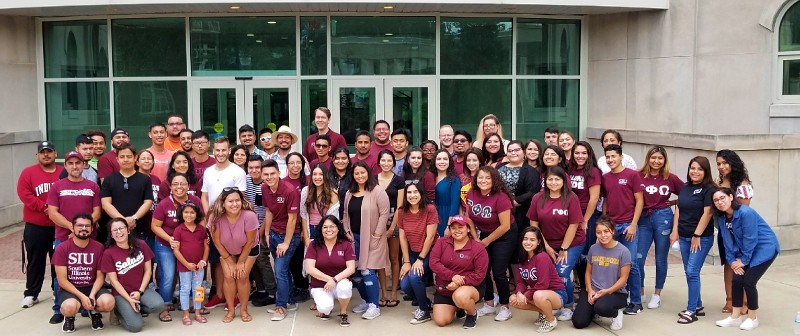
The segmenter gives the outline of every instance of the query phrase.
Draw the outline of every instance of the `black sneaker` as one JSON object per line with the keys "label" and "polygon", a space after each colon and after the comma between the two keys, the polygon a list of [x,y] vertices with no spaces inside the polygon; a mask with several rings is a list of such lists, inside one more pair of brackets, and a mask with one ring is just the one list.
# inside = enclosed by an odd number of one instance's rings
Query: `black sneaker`
{"label": "black sneaker", "polygon": [[71,333],[75,331],[75,318],[74,316],[72,317],[65,317],[63,323],[62,327],[62,331],[66,333]]}
{"label": "black sneaker", "polygon": [[476,327],[477,321],[478,318],[477,313],[473,315],[467,314],[465,320],[463,324],[463,328],[466,329],[471,329]]}
{"label": "black sneaker", "polygon": [[405,295],[401,298],[405,301],[412,301],[412,297],[409,295]]}
{"label": "black sneaker", "polygon": [[51,317],[49,321],[49,324],[59,324],[63,322],[64,320],[64,316],[61,314],[54,313]]}
{"label": "black sneaker", "polygon": [[322,320],[326,321],[330,319],[330,315],[328,314],[320,314],[319,318]]}
{"label": "black sneaker", "polygon": [[414,317],[410,322],[412,324],[419,324],[427,322],[431,320],[431,315],[429,311],[424,311],[420,309],[416,309]]}
{"label": "black sneaker", "polygon": [[641,312],[643,311],[643,306],[640,304],[630,304],[623,310],[623,314],[628,315],[636,315]]}
{"label": "black sneaker", "polygon": [[341,314],[337,315],[340,317],[340,326],[343,327],[348,327],[350,326],[350,322],[348,320],[348,315],[346,314]]}
{"label": "black sneaker", "polygon": [[92,313],[91,315],[90,313],[92,330],[102,330],[104,327],[102,314],[98,313]]}
{"label": "black sneaker", "polygon": [[81,316],[84,317],[89,317],[89,312],[83,308],[81,308],[80,311]]}
{"label": "black sneaker", "polygon": [[465,318],[467,314],[466,314],[465,310],[461,309],[457,309],[455,315],[457,319],[461,319]]}

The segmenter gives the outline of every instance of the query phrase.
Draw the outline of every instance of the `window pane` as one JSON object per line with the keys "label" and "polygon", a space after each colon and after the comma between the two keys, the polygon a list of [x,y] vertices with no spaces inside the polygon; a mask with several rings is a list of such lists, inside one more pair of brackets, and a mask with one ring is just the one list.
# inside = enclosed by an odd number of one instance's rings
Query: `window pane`
{"label": "window pane", "polygon": [[110,130],[109,88],[107,82],[72,82],[58,83],[45,83],[47,139],[55,143],[58,152],[61,157],[70,150],[74,149],[74,139],[78,135],[92,129]]}
{"label": "window pane", "polygon": [[380,75],[435,74],[436,26],[434,17],[332,17],[331,22],[332,75]]}
{"label": "window pane", "polygon": [[484,74],[488,75],[511,74],[511,64],[512,22],[510,18],[450,18],[442,17],[441,22],[441,74],[449,75],[470,74]]}
{"label": "window pane", "polygon": [[186,51],[185,20],[181,18],[159,18],[157,19],[129,19],[112,21],[112,33],[114,74],[119,77],[140,76],[186,76]]}
{"label": "window pane", "polygon": [[[410,130],[411,135],[410,143],[417,145],[423,141],[430,138],[428,135],[428,109],[429,93],[427,87],[394,87],[392,96],[393,116],[393,121],[394,125],[392,129],[397,129],[400,127]],[[366,130],[372,130],[368,126]]]}
{"label": "window pane", "polygon": [[449,124],[456,130],[465,130],[475,137],[479,120],[488,114],[493,114],[498,117],[502,125],[504,137],[512,140],[511,127],[511,80],[500,79],[482,80],[475,79],[465,80],[457,80],[443,79],[440,83],[440,99],[441,125]]}
{"label": "window pane", "polygon": [[213,140],[221,136],[226,136],[229,140],[234,142],[238,139],[237,134],[236,118],[237,106],[236,89],[232,88],[204,88],[200,90],[200,105],[201,129],[210,134]]}
{"label": "window pane", "polygon": [[91,21],[43,22],[43,29],[45,77],[50,78],[77,78],[108,77],[107,25],[105,20]]}
{"label": "window pane", "polygon": [[138,149],[150,148],[151,142],[147,136],[150,124],[156,122],[166,123],[169,116],[173,114],[181,115],[187,122],[187,83],[183,81],[128,81],[124,82],[114,82],[115,98],[114,104],[115,108],[115,125],[126,129],[131,135],[131,142]]}
{"label": "window pane", "polygon": [[800,95],[800,60],[784,60],[783,63],[783,86],[782,95]]}
{"label": "window pane", "polygon": [[[301,80],[301,87],[301,138],[303,141],[311,134],[317,131],[312,115],[313,111],[317,108],[323,106],[328,107],[327,96],[327,81],[323,79],[319,80]],[[340,130],[334,130],[338,132]]]}
{"label": "window pane", "polygon": [[338,97],[340,108],[340,125],[341,133],[344,137],[350,151],[350,153],[355,153],[355,134],[361,130],[370,130],[376,119],[378,93],[375,87],[343,87],[339,89]]}
{"label": "window pane", "polygon": [[570,131],[577,137],[581,137],[578,133],[579,111],[579,79],[519,79],[517,83],[516,138],[523,140],[532,138],[541,139],[544,131],[547,127],[554,126],[560,130]]}
{"label": "window pane", "polygon": [[580,53],[580,21],[576,20],[518,19],[517,36],[517,74],[522,75],[579,75]]}
{"label": "window pane", "polygon": [[327,28],[326,17],[301,17],[301,24],[300,33],[301,75],[327,75]]}
{"label": "window pane", "polygon": [[238,75],[253,76],[296,75],[295,17],[228,17],[226,18],[194,18],[190,20],[191,34],[192,76],[234,76]]}
{"label": "window pane", "polygon": [[266,127],[277,129],[280,125],[289,125],[289,92],[288,88],[253,88],[253,118],[256,130]]}
{"label": "window pane", "polygon": [[781,22],[779,32],[779,51],[796,51],[800,50],[800,5],[794,4],[785,14]]}

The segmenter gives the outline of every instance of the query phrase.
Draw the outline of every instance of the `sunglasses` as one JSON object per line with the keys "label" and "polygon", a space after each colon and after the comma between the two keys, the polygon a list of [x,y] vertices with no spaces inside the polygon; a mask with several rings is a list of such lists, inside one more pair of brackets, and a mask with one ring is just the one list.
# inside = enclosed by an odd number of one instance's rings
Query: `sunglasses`
{"label": "sunglasses", "polygon": [[468,142],[468,140],[464,138],[460,138],[458,139],[454,139],[453,142],[456,143],[461,143]]}
{"label": "sunglasses", "polygon": [[271,141],[272,137],[262,137],[261,136],[260,141],[264,142],[269,141]]}
{"label": "sunglasses", "polygon": [[223,192],[239,191],[238,187],[225,187],[224,189],[223,187]]}
{"label": "sunglasses", "polygon": [[129,188],[128,180],[127,177],[124,177],[124,181],[123,179],[124,184],[123,186],[125,190],[128,190]]}

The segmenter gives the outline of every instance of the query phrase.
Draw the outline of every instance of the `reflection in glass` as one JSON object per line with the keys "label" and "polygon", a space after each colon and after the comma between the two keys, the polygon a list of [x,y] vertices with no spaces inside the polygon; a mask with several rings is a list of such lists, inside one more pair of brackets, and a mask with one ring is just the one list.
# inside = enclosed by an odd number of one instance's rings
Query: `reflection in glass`
{"label": "reflection in glass", "polygon": [[[305,139],[311,134],[317,132],[317,128],[314,124],[313,116],[313,112],[316,108],[329,105],[327,101],[327,81],[323,79],[317,80],[301,80],[301,107],[300,111],[301,117],[301,139]],[[340,130],[334,130],[338,132]]]}
{"label": "reflection in glass", "polygon": [[154,122],[160,122],[165,123],[170,115],[179,114],[187,121],[187,81],[119,81],[114,83],[115,125],[126,129],[131,135],[132,144],[138,148],[146,148],[151,146],[150,139],[145,136],[149,130],[149,125]]}
{"label": "reflection in glass", "polygon": [[112,32],[114,75],[118,77],[137,76],[186,76],[186,53],[185,18],[153,18],[151,19],[128,19],[112,20]]}
{"label": "reflection in glass", "polygon": [[[236,143],[238,139],[237,135],[236,112],[236,89],[232,88],[205,88],[200,90],[200,96],[201,130],[208,132],[211,136],[212,140],[222,135],[227,136],[232,143]],[[218,133],[214,126],[222,126],[222,131]]]}
{"label": "reflection in glass", "polygon": [[511,75],[512,23],[511,18],[485,18],[481,17],[467,18],[452,18],[442,17],[441,22],[441,74],[448,75],[473,74],[478,75]]}
{"label": "reflection in glass", "polygon": [[435,74],[436,52],[436,26],[434,17],[331,17],[331,39],[332,75],[380,75]]}
{"label": "reflection in glass", "polygon": [[517,100],[516,135],[517,139],[540,138],[547,127],[554,126],[560,130],[571,131],[576,137],[580,137],[578,124],[579,114],[579,79],[519,79],[517,83]]}
{"label": "reflection in glass", "polygon": [[253,119],[255,124],[254,128],[257,130],[267,127],[271,123],[275,125],[269,128],[277,129],[282,125],[289,125],[289,93],[288,88],[253,88]]}
{"label": "reflection in glass", "polygon": [[356,133],[361,130],[371,131],[371,125],[375,122],[376,108],[376,90],[373,86],[363,88],[340,88],[339,97],[339,101],[341,120],[340,128],[351,153],[355,153],[354,148]]}
{"label": "reflection in glass", "polygon": [[800,60],[784,60],[783,63],[783,88],[782,93],[785,95],[796,95],[800,94]]}
{"label": "reflection in glass", "polygon": [[779,51],[800,51],[800,5],[795,4],[787,10],[780,24],[779,33]]}
{"label": "reflection in glass", "polygon": [[504,131],[504,137],[511,139],[511,80],[501,79],[441,79],[440,84],[440,102],[441,124],[449,124],[456,130],[463,129],[474,135],[477,129],[479,120],[487,114],[493,114],[499,118]]}
{"label": "reflection in glass", "polygon": [[393,123],[392,130],[403,128],[410,130],[411,139],[409,139],[411,144],[419,144],[428,138],[428,87],[394,87],[392,99],[393,109]]}
{"label": "reflection in glass", "polygon": [[223,17],[219,18],[190,18],[192,76],[241,76],[296,75],[296,30],[294,17]]}
{"label": "reflection in glass", "polygon": [[326,34],[327,28],[326,17],[301,17],[300,36],[301,74],[304,75],[327,75],[327,38]]}
{"label": "reflection in glass", "polygon": [[66,153],[74,148],[74,140],[76,135],[83,133],[90,129],[110,130],[109,86],[107,82],[51,82],[45,84],[47,139],[55,143],[59,154]]}
{"label": "reflection in glass", "polygon": [[106,20],[98,20],[94,21],[43,22],[43,41],[45,73],[45,78],[83,78],[108,77],[107,27]]}
{"label": "reflection in glass", "polygon": [[580,20],[574,20],[519,19],[517,20],[517,74],[522,75],[579,75],[580,53]]}

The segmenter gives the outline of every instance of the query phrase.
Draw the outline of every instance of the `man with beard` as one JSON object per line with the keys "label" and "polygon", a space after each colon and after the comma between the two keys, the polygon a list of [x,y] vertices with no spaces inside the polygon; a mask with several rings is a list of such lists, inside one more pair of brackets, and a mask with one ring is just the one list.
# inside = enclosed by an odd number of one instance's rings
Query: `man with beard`
{"label": "man with beard", "polygon": [[385,149],[394,150],[391,144],[390,133],[391,135],[390,125],[387,121],[383,120],[379,120],[374,123],[373,128],[373,132],[374,140],[371,146],[370,151],[376,158],[380,152]]}
{"label": "man with beard", "polygon": [[246,124],[239,128],[239,144],[244,146],[249,155],[255,154],[261,156],[262,158],[266,157],[266,153],[257,147],[255,143],[256,143],[255,129],[251,126]]}
{"label": "man with beard", "polygon": [[462,176],[464,167],[464,162],[466,155],[468,149],[471,148],[472,138],[470,134],[466,131],[462,130],[459,130],[454,133],[453,140],[454,158],[453,162],[455,171],[458,176]]}
{"label": "man with beard", "polygon": [[130,143],[129,133],[124,128],[116,128],[110,133],[111,139],[112,150],[106,153],[99,158],[97,166],[98,166],[98,176],[101,184],[104,178],[119,170],[120,168],[116,157],[117,155],[117,148],[123,143]]}
{"label": "man with beard", "polygon": [[[86,213],[91,214],[91,222],[96,223],[100,216],[100,188],[96,183],[83,179],[82,173],[85,163],[82,156],[73,150],[65,155],[64,166],[68,173],[67,178],[57,181],[52,185],[47,201],[48,208],[46,212],[56,227],[53,248],[57,248],[61,242],[67,241],[70,235],[74,233],[72,223],[68,218],[73,218],[80,213]],[[63,319],[59,303],[58,278],[54,283],[54,304],[53,308],[54,314],[50,320],[51,324],[61,323]]]}
{"label": "man with beard", "polygon": [[193,157],[192,148],[192,140],[193,132],[191,129],[185,128],[184,129],[180,131],[179,137],[181,148],[181,150],[190,154],[190,157]]}
{"label": "man with beard", "polygon": [[102,131],[98,129],[94,129],[86,132],[86,135],[90,137],[93,141],[94,145],[93,157],[90,159],[89,164],[92,168],[97,169],[97,164],[101,156],[105,154],[106,146],[106,134]]}
{"label": "man with beard", "polygon": [[[166,174],[170,160],[175,151],[167,149],[165,146],[166,136],[167,134],[165,125],[161,123],[154,123],[150,125],[148,136],[151,140],[151,147],[146,149],[152,153],[154,162],[153,167],[150,173],[158,177],[160,181],[166,180]],[[178,149],[180,149],[180,144],[178,144]]]}
{"label": "man with beard", "polygon": [[71,222],[72,238],[59,245],[55,250],[53,257],[53,262],[61,291],[59,297],[61,306],[60,311],[64,317],[63,332],[70,333],[75,330],[75,316],[81,308],[88,310],[91,317],[91,326],[93,330],[100,330],[104,328],[101,312],[110,312],[114,307],[115,301],[109,290],[103,288],[104,280],[104,275],[100,270],[100,264],[103,253],[103,245],[90,238],[93,228],[93,216],[86,213],[77,213]]}
{"label": "man with beard", "polygon": [[447,150],[449,154],[453,157],[454,153],[453,143],[454,131],[451,125],[441,125],[439,132],[439,145],[441,149]]}
{"label": "man with beard", "polygon": [[[95,145],[93,139],[85,134],[81,134],[76,138],[74,151],[79,153],[86,163],[82,172],[83,177],[88,180],[99,184],[98,171],[90,166],[89,161],[93,158]],[[63,169],[59,175],[59,179],[67,178],[67,172]]]}
{"label": "man with beard", "polygon": [[317,158],[317,154],[315,150],[315,144],[318,135],[327,135],[329,138],[330,144],[330,149],[332,150],[338,147],[346,147],[347,145],[343,136],[330,129],[329,127],[331,112],[327,107],[319,107],[313,111],[314,123],[317,128],[318,132],[315,133],[308,136],[305,142],[305,147],[303,153],[307,161],[311,161]]}
{"label": "man with beard", "polygon": [[186,127],[182,117],[178,115],[172,115],[167,119],[166,132],[167,136],[163,145],[167,151],[173,151],[182,150],[183,148],[182,142],[180,138],[181,131],[185,129]]}
{"label": "man with beard", "polygon": [[[280,173],[280,178],[282,179],[287,176],[288,172],[287,170],[286,157],[292,150],[291,146],[295,144],[298,140],[298,136],[294,134],[289,127],[284,125],[280,127],[277,131],[272,134],[272,141],[278,149],[274,154],[267,158],[277,162]],[[304,168],[306,176],[311,175],[307,164]]]}
{"label": "man with beard", "polygon": [[[25,224],[23,239],[25,258],[28,262],[25,268],[26,280],[26,287],[21,304],[21,308],[29,308],[38,303],[38,297],[42,288],[47,264],[45,259],[49,256],[52,262],[53,250],[53,241],[55,234],[54,222],[47,216],[47,200],[52,184],[56,182],[63,167],[55,164],[56,151],[54,145],[48,141],[42,141],[37,148],[37,163],[24,169],[21,173],[17,183],[17,194],[23,205],[23,220]],[[54,269],[51,268],[51,278],[55,275]]]}
{"label": "man with beard", "polygon": [[378,164],[377,154],[371,152],[372,142],[371,136],[368,131],[362,130],[356,134],[356,155],[351,158],[351,163],[354,164],[357,162],[362,161],[366,163],[370,168],[372,174],[376,175],[380,173],[380,168]]}
{"label": "man with beard", "polygon": [[407,155],[407,149],[409,142],[409,136],[405,129],[396,129],[391,135],[391,145],[392,149],[395,154],[395,167],[393,170],[397,176],[403,175],[402,174],[403,167],[406,161]]}

